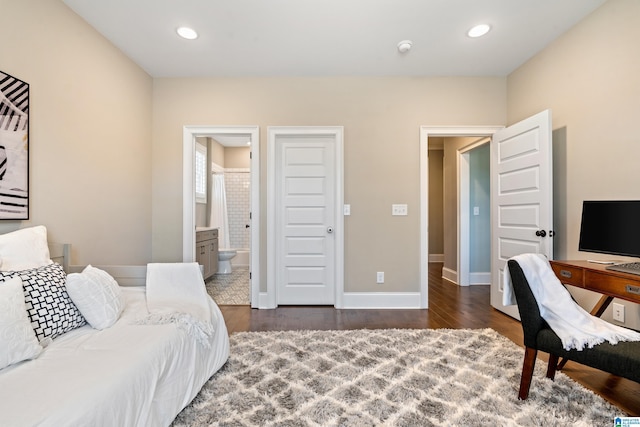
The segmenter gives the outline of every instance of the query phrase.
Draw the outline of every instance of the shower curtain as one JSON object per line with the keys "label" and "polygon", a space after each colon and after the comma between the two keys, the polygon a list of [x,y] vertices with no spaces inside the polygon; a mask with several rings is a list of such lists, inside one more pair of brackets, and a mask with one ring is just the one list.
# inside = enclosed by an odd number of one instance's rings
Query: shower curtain
{"label": "shower curtain", "polygon": [[224,174],[213,174],[213,177],[211,191],[211,208],[210,227],[218,228],[218,240],[220,249],[230,249],[229,230],[227,209],[225,185]]}

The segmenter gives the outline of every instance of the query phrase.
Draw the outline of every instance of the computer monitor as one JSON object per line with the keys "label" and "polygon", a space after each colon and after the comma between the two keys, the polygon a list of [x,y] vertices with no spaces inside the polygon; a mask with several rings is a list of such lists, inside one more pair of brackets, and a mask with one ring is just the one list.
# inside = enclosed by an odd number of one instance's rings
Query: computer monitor
{"label": "computer monitor", "polygon": [[608,200],[604,201],[584,201],[583,205],[579,244],[579,250],[583,251],[626,256],[635,257],[640,257],[640,200]]}

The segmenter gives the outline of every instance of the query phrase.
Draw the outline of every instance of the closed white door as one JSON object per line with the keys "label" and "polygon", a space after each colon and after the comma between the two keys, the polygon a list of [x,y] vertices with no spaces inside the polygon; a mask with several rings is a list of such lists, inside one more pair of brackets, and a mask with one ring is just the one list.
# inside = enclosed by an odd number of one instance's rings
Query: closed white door
{"label": "closed white door", "polygon": [[275,277],[277,297],[277,304],[318,305],[334,305],[336,289],[336,205],[336,135],[295,134],[291,135],[281,134],[275,137],[275,266]]}
{"label": "closed white door", "polygon": [[552,225],[553,221],[552,179],[551,112],[546,110],[495,133],[491,143],[491,162],[492,230],[492,270],[491,303],[493,307],[519,319],[518,306],[506,306],[502,305],[503,285],[503,274],[507,260],[513,256],[525,253],[541,253],[552,259],[553,255]]}

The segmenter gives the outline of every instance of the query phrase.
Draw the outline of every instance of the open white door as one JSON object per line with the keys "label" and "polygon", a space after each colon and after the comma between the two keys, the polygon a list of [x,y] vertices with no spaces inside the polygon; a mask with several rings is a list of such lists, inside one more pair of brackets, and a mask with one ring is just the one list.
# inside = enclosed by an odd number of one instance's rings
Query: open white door
{"label": "open white door", "polygon": [[507,260],[513,256],[524,253],[542,253],[552,260],[553,252],[552,226],[553,222],[552,175],[552,144],[551,111],[546,110],[495,133],[491,143],[492,255],[492,270],[491,303],[493,307],[511,316],[520,319],[516,306],[506,306],[502,305],[503,285],[503,274]]}

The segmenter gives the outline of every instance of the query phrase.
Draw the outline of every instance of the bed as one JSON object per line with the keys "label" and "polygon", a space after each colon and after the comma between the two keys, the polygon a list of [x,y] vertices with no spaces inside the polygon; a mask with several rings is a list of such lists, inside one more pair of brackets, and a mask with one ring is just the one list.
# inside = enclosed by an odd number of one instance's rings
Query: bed
{"label": "bed", "polygon": [[[220,310],[209,296],[202,303],[209,310],[211,330],[204,343],[198,340],[174,323],[141,322],[150,311],[147,292],[149,288],[145,286],[146,266],[93,266],[96,270],[109,275],[117,281],[123,309],[114,324],[97,330],[90,324],[74,328],[50,340],[47,346],[34,359],[21,361],[0,369],[0,426],[168,426],[182,409],[189,404],[209,378],[225,364],[229,354],[228,333]],[[68,265],[69,245],[49,244],[49,253],[54,265],[66,269],[69,291],[73,276],[89,268]]]}

